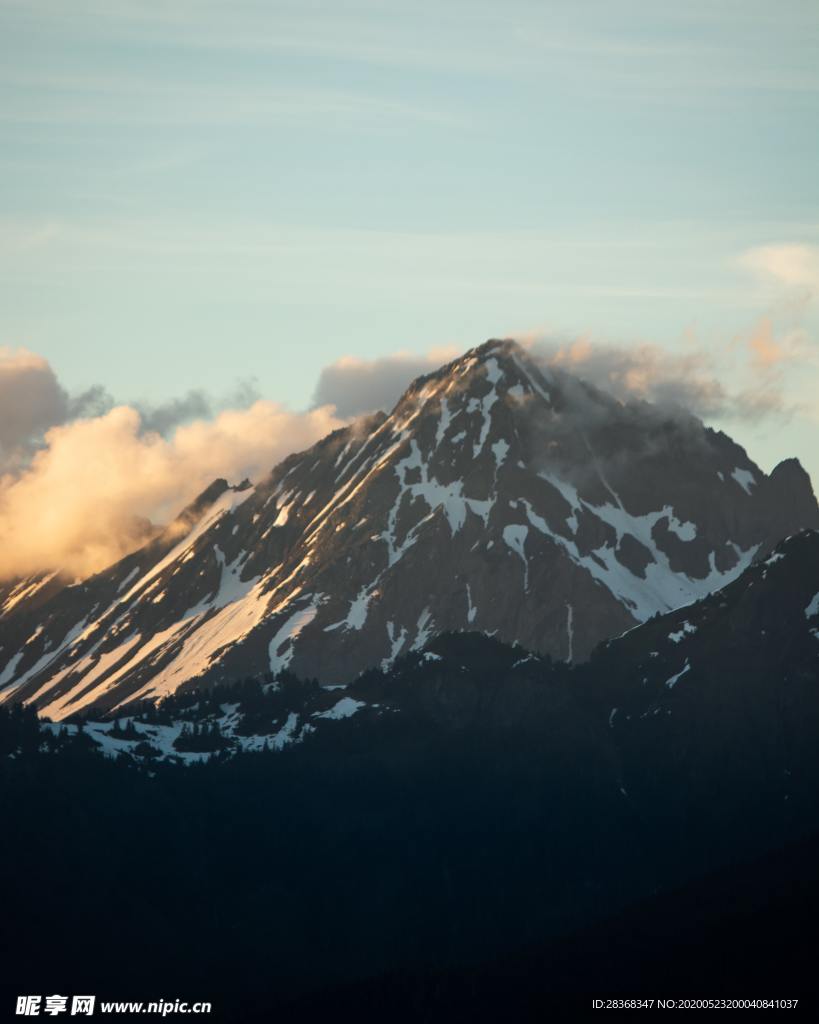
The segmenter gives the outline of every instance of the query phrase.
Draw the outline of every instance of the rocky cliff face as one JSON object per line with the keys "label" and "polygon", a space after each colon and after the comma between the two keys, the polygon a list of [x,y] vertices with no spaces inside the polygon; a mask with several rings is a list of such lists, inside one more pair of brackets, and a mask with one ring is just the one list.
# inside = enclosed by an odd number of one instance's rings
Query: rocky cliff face
{"label": "rocky cliff face", "polygon": [[583,660],[599,641],[722,588],[787,534],[819,524],[819,513],[807,476],[794,459],[780,465],[768,478],[728,436],[707,429],[693,417],[644,404],[623,404],[567,374],[540,370],[514,342],[490,342],[413,384],[390,414],[363,419],[286,460],[258,485],[232,488],[220,480],[158,539],[99,575],[55,594],[35,608],[22,599],[0,621],[0,676],[5,701],[30,703],[57,720],[89,707],[105,712],[144,698],[158,699],[182,687],[287,669],[327,684],[344,682],[368,667],[389,667],[401,653],[421,649],[434,634],[456,630],[481,631],[563,660]]}

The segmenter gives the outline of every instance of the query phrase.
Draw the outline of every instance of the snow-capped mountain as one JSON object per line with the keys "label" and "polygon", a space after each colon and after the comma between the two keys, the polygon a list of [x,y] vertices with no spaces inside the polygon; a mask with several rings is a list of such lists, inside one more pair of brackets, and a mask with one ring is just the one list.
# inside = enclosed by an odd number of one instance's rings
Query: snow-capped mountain
{"label": "snow-capped mountain", "polygon": [[256,486],[216,482],[161,536],[104,572],[37,602],[25,597],[26,581],[0,622],[0,682],[6,702],[28,702],[56,721],[90,707],[106,713],[191,686],[286,669],[329,685],[347,681],[368,667],[385,667],[442,631],[481,631],[566,661],[585,659],[599,641],[723,588],[785,535],[819,524],[819,511],[806,473],[791,459],[766,476],[729,437],[706,428],[692,416],[640,403],[624,405],[564,372],[540,369],[516,343],[492,341],[413,383],[390,414],[365,418],[284,461]]}
{"label": "snow-capped mountain", "polygon": [[[164,701],[159,711],[151,702],[129,709],[115,720],[85,719],[85,740],[107,756],[151,764],[165,761],[186,764],[247,752],[278,751],[302,745],[308,756],[325,757],[324,740],[349,734],[368,738],[365,747],[383,742],[382,734],[412,734],[419,741],[433,729],[511,729],[523,737],[532,731],[553,737],[552,719],[558,709],[576,716],[575,728],[596,731],[595,744],[618,749],[611,781],[636,798],[641,787],[655,785],[660,768],[684,773],[691,760],[724,758],[723,779],[749,756],[768,787],[774,783],[792,796],[796,786],[813,794],[819,771],[812,740],[819,727],[819,532],[805,531],[780,542],[768,558],[749,566],[731,585],[682,609],[657,617],[600,646],[583,665],[568,666],[478,633],[450,633],[432,638],[422,650],[400,656],[390,671],[368,670],[345,687],[328,688],[284,673],[275,682],[260,678],[180,692]],[[40,735],[57,749],[77,736],[77,725],[42,724]],[[709,787],[712,770],[693,771]],[[693,781],[676,779],[685,791]]]}

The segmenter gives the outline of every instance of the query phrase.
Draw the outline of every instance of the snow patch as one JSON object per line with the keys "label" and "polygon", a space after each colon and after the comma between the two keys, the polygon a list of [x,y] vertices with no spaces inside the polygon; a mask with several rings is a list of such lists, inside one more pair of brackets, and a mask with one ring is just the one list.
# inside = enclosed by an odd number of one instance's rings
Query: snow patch
{"label": "snow patch", "polygon": [[524,590],[528,590],[528,560],[525,553],[525,544],[528,534],[528,527],[522,524],[511,524],[504,527],[503,534],[504,541],[510,549],[517,553],[523,562],[524,568]]}
{"label": "snow patch", "polygon": [[132,581],[139,575],[140,571],[139,567],[135,567],[118,585],[116,593],[118,594]]}
{"label": "snow patch", "polygon": [[676,674],[671,677],[665,682],[665,686],[670,689],[674,687],[677,682],[690,670],[690,665],[687,658],[684,667]]}
{"label": "snow patch", "polygon": [[693,625],[686,620],[678,631],[670,633],[667,638],[677,645],[683,640],[686,635],[694,635],[697,631],[697,627]]}
{"label": "snow patch", "polygon": [[13,680],[17,667],[25,652],[21,650],[14,655],[6,665],[0,678],[0,687],[4,686]]}
{"label": "snow patch", "polygon": [[[429,470],[416,441],[412,439],[409,455],[396,464],[395,471],[401,487],[388,516],[387,529],[380,536],[388,545],[388,567],[395,565],[416,541],[421,528],[438,508],[443,509],[453,536],[459,531],[466,521],[467,512],[471,511],[480,516],[486,526],[493,502],[468,498],[463,495],[463,481],[457,480],[444,486],[429,476]],[[407,534],[401,543],[397,543],[396,534],[398,514],[403,497],[408,492],[413,499],[420,497],[426,504],[430,511],[429,515],[419,520]],[[408,470],[418,469],[421,481],[411,484],[406,482]]]}
{"label": "snow patch", "polygon": [[755,485],[756,481],[753,473],[747,469],[735,468],[732,473],[731,476],[735,481],[749,496],[751,492],[751,487]]}
{"label": "snow patch", "polygon": [[493,357],[485,361],[485,369],[486,375],[490,382],[495,385],[503,378],[503,372],[496,359]]}
{"label": "snow patch", "polygon": [[8,613],[16,604],[30,597],[38,591],[57,575],[55,571],[38,580],[31,582],[27,579],[16,585],[12,590],[2,607],[2,614]]}
{"label": "snow patch", "polygon": [[403,647],[407,637],[407,632],[405,627],[401,627],[400,633],[397,633],[393,621],[387,622],[387,632],[390,645],[390,654],[382,660],[381,665],[382,671],[387,672],[392,665]]}
{"label": "snow patch", "polygon": [[410,649],[414,651],[421,649],[427,642],[431,633],[432,628],[431,613],[428,607],[421,612],[416,627],[416,637]]}
{"label": "snow patch", "polygon": [[573,486],[551,474],[540,472],[540,476],[558,489],[572,509],[574,522],[566,521],[571,528],[577,524],[577,511],[586,510],[612,527],[619,543],[624,534],[630,534],[651,552],[652,559],[645,568],[645,578],[638,578],[616,558],[616,546],[604,545],[587,554],[581,554],[575,542],[552,529],[532,508],[526,500],[522,499],[530,523],[564,549],[574,563],[587,571],[627,608],[638,622],[645,621],[657,612],[662,613],[688,605],[726,585],[738,577],[751,562],[758,549],[759,544],[745,551],[734,545],[738,560],[732,569],[722,572],[716,568],[713,551],[710,560],[710,572],[704,579],[696,579],[672,570],[667,556],[658,546],[652,534],[653,528],[660,519],[672,520],[673,512],[670,506],[644,515],[632,515],[619,503],[596,506],[580,498]]}
{"label": "snow patch", "polygon": [[348,718],[354,715],[357,711],[366,706],[365,702],[356,700],[350,697],[344,697],[335,704],[332,708],[320,713],[316,713],[313,717],[321,719],[336,720],[340,720]]}
{"label": "snow patch", "polygon": [[340,621],[324,627],[324,632],[330,632],[342,627],[348,630],[361,630],[366,622],[369,603],[375,595],[374,589],[365,586],[360,590],[358,595],[351,603],[347,617]]}
{"label": "snow patch", "polygon": [[477,609],[472,602],[470,585],[467,581],[466,587],[467,599],[468,604],[467,619],[469,624],[474,623],[477,613]]}
{"label": "snow patch", "polygon": [[480,405],[483,417],[481,432],[478,440],[473,447],[473,457],[477,458],[480,454],[483,448],[491,429],[491,409],[498,399],[498,394],[493,385],[492,390],[481,400]]}
{"label": "snow patch", "polygon": [[289,517],[289,513],[292,503],[284,503],[278,510],[277,516],[272,525],[275,527],[283,527],[288,521]]}
{"label": "snow patch", "polygon": [[566,606],[567,612],[567,627],[568,649],[567,662],[571,662],[573,659],[573,640],[574,636],[573,619],[573,606],[567,602]]}
{"label": "snow patch", "polygon": [[275,674],[287,668],[291,662],[294,654],[294,643],[304,628],[312,622],[317,613],[319,600],[314,597],[310,605],[291,614],[277,632],[269,644],[269,661],[271,673]]}
{"label": "snow patch", "polygon": [[190,557],[194,555],[193,547],[197,540],[212,526],[225,515],[232,513],[255,492],[252,487],[240,492],[229,490],[223,493],[211,506],[184,538],[141,579],[126,593],[119,603],[126,605],[141,591],[145,593],[151,581],[157,581],[162,572],[178,560],[185,560],[184,556]]}
{"label": "snow patch", "polygon": [[436,447],[440,445],[445,436],[451,422],[451,413],[449,407],[447,397],[441,397],[441,409],[438,423],[436,431],[436,437],[435,441]]}
{"label": "snow patch", "polygon": [[681,540],[687,542],[693,541],[697,535],[697,529],[695,524],[691,522],[680,522],[673,514],[669,512],[668,519],[668,529],[672,532]]}
{"label": "snow patch", "polygon": [[500,439],[492,444],[491,449],[496,461],[496,472],[503,463],[510,449],[510,447],[506,440]]}

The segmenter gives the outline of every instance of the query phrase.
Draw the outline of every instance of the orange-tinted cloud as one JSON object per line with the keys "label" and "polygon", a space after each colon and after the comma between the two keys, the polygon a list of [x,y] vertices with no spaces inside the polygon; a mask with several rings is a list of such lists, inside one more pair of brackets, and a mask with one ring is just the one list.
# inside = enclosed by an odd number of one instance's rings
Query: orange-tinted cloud
{"label": "orange-tinted cloud", "polygon": [[200,420],[180,427],[167,439],[156,433],[144,433],[139,413],[132,407],[118,406],[103,415],[55,426],[45,433],[45,443],[26,467],[0,477],[0,578],[22,576],[44,570],[60,569],[79,577],[98,571],[140,544],[145,538],[146,519],[164,524],[218,476],[237,482],[247,476],[258,479],[290,452],[305,448],[341,424],[332,409],[322,408],[296,414],[274,403],[260,400],[244,410],[225,410],[210,420]]}
{"label": "orange-tinted cloud", "polygon": [[748,340],[748,346],[753,355],[753,363],[758,370],[766,371],[780,363],[786,357],[785,348],[774,339],[772,320],[768,317],[763,317],[751,334]]}

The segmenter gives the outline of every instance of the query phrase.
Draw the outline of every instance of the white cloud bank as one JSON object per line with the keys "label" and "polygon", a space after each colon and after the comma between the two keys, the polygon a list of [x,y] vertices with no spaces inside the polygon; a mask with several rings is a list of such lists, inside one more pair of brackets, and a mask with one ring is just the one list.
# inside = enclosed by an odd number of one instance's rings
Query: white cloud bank
{"label": "white cloud bank", "polygon": [[[167,437],[145,428],[138,409],[119,405],[101,414],[48,427],[49,420],[67,417],[70,405],[46,361],[28,353],[7,359],[0,370],[0,400],[3,453],[8,455],[0,479],[0,580],[58,568],[78,578],[100,570],[144,541],[149,522],[166,523],[218,476],[237,483],[247,476],[258,479],[290,452],[308,447],[341,424],[330,408],[320,408],[297,414],[275,403],[258,399],[245,409],[222,410],[211,419],[199,419],[178,427]],[[41,444],[23,464],[23,454],[41,430]],[[15,401],[14,389],[20,389],[21,401]],[[25,397],[33,400],[27,411]]]}

